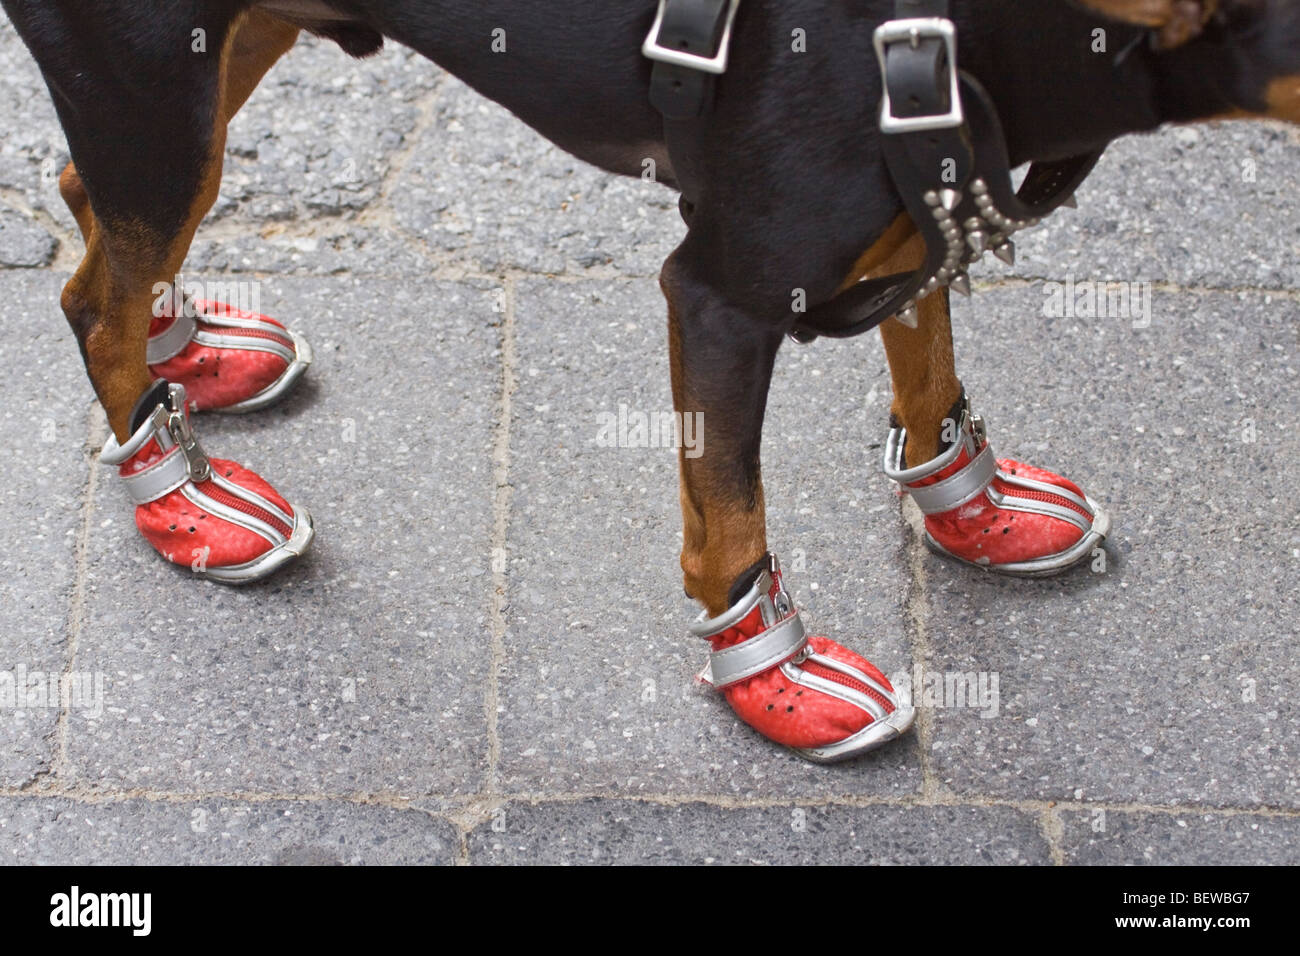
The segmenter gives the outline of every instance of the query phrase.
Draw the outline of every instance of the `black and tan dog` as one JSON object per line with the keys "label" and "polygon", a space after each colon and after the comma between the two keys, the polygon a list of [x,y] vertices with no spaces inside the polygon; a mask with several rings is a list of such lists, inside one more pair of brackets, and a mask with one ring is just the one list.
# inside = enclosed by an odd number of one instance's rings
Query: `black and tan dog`
{"label": "black and tan dog", "polygon": [[[893,738],[910,726],[912,707],[868,661],[824,637],[807,637],[767,547],[759,451],[766,396],[778,347],[805,322],[791,298],[815,310],[873,277],[919,269],[932,248],[888,161],[875,30],[909,12],[943,21],[964,74],[977,78],[1000,119],[1007,164],[1094,154],[1118,136],[1172,123],[1243,116],[1300,120],[1300,3],[1289,0],[747,0],[673,0],[659,37],[664,47],[691,18],[716,24],[703,49],[675,44],[696,59],[655,67],[642,48],[665,4],[641,0],[0,0],[44,72],[73,156],[60,185],[85,238],[86,256],[61,299],[114,435],[103,459],[120,467],[144,534],[165,557],[221,580],[255,580],[301,552],[311,538],[310,518],[250,471],[204,454],[189,425],[192,406],[249,410],[277,398],[311,358],[303,341],[262,316],[174,299],[158,308],[157,286],[178,273],[197,227],[217,195],[227,123],[304,28],[364,56],[390,38],[429,57],[581,159],[616,173],[639,176],[653,159],[660,182],[682,189],[689,234],[663,267],[676,410],[705,416],[708,439],[701,455],[681,458],[685,588],[706,610],[694,630],[713,644],[712,679],[744,721],[814,760],[843,759]],[[945,288],[987,240],[1006,253],[1012,224],[977,180],[964,196],[940,189],[925,194],[954,256],[912,307],[880,325],[896,390],[886,469],[921,505],[933,549],[990,570],[1032,575],[1059,571],[1091,553],[1106,533],[1106,517],[1075,485],[1049,472],[993,456],[955,372]],[[911,32],[913,51],[944,37],[929,27]],[[980,213],[959,224],[949,214],[969,200]],[[725,48],[726,70],[694,68]],[[893,104],[897,116],[925,114],[916,100]],[[677,95],[703,103],[706,107],[673,112]],[[156,147],[160,118],[166,118],[167,149]]]}

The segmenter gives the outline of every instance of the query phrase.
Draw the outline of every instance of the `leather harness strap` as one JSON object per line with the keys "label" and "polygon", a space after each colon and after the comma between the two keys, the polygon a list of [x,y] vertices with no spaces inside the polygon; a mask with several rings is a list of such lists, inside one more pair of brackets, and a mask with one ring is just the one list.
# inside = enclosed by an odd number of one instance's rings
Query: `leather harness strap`
{"label": "leather harness strap", "polygon": [[740,0],[670,0],[661,4],[643,53],[655,60],[649,97],[654,105],[669,120],[687,120],[704,116],[711,108],[715,77],[725,71],[729,52],[730,30]]}
{"label": "leather harness strap", "polygon": [[[875,30],[875,46],[882,73],[881,141],[884,158],[903,205],[925,240],[926,256],[919,270],[858,282],[829,301],[813,305],[790,335],[801,343],[823,336],[841,338],[864,333],[892,316],[915,325],[915,303],[947,286],[969,295],[968,266],[990,250],[1006,262],[1015,261],[1011,236],[1067,202],[1099,160],[1101,152],[1031,166],[1019,191],[1014,190],[1004,136],[993,102],[977,79],[959,70],[957,32],[949,16],[950,0],[895,0],[895,17]],[[665,119],[665,140],[682,194],[683,211],[688,211],[701,195],[700,152],[717,77],[725,73],[734,23],[741,0],[660,0],[658,14],[642,51],[655,62],[650,97]]]}
{"label": "leather harness strap", "polygon": [[712,109],[716,78],[725,72],[729,61],[731,33],[741,0],[660,0],[657,15],[642,49],[644,55],[654,61],[650,91],[651,102],[664,117],[665,140],[682,197],[681,206],[684,218],[698,197],[702,181],[699,165],[699,153],[705,132],[706,118]]}

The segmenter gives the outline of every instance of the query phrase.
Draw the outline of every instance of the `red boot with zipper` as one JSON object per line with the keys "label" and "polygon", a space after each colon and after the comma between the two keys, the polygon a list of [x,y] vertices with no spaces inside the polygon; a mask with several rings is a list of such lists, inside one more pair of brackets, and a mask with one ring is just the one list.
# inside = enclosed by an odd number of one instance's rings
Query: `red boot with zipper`
{"label": "red boot with zipper", "polygon": [[176,307],[164,301],[163,315],[156,316],[151,323],[147,359],[152,375],[184,386],[192,409],[242,413],[266,408],[283,398],[312,363],[312,351],[307,341],[272,318],[217,302],[189,298]]}
{"label": "red boot with zipper", "polygon": [[103,463],[116,466],[122,483],[136,507],[136,525],[146,540],[168,561],[188,568],[196,574],[226,583],[241,584],[262,579],[306,551],[314,535],[311,516],[304,508],[291,504],[258,475],[235,462],[208,457],[195,437],[190,421],[185,387],[159,380],[139,401],[132,415],[132,435],[124,445],[111,438],[100,455]]}
{"label": "red boot with zipper", "polygon": [[701,680],[719,690],[739,717],[760,734],[816,763],[833,763],[861,755],[903,735],[916,717],[908,693],[897,689],[869,661],[826,637],[806,635],[800,614],[784,587],[777,558],[770,554],[748,591],[726,612],[710,620],[702,616],[691,628],[693,633],[710,641],[713,653]]}
{"label": "red boot with zipper", "polygon": [[925,543],[938,554],[991,571],[1014,576],[1037,577],[1057,574],[1090,557],[1108,533],[1111,519],[1073,483],[1053,473],[1014,460],[994,458],[982,418],[971,413],[968,400],[962,398],[955,440],[933,460],[914,468],[906,468],[906,430],[894,427],[886,444],[884,468],[925,514]]}

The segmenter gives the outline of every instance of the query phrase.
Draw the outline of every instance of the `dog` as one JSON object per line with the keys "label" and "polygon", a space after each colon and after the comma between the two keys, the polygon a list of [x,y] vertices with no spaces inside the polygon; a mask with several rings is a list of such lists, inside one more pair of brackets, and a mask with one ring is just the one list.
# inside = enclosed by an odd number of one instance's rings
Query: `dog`
{"label": "dog", "polygon": [[[59,184],[86,243],[85,257],[60,300],[113,433],[101,460],[118,468],[144,537],[167,560],[222,582],[257,581],[304,552],[314,534],[310,514],[239,463],[208,457],[193,430],[196,411],[252,412],[281,398],[312,361],[307,341],[274,320],[218,302],[189,300],[169,285],[218,190],[227,123],[304,29],[363,57],[392,39],[425,55],[579,158],[613,173],[654,178],[679,192],[688,235],[662,267],[675,410],[707,423],[708,444],[680,457],[684,587],[704,608],[691,630],[712,647],[707,679],[755,731],[815,762],[852,758],[906,733],[915,715],[909,697],[863,657],[826,637],[808,635],[767,543],[758,447],[776,352],[786,340],[881,329],[895,390],[884,469],[925,513],[926,543],[939,554],[994,572],[1031,576],[1059,573],[1096,552],[1110,527],[1108,517],[1074,482],[1023,462],[997,458],[955,371],[947,290],[967,291],[966,266],[987,249],[1010,259],[1012,233],[1067,197],[1111,140],[1173,122],[1259,118],[1300,122],[1300,1],[1264,0],[544,0],[0,0],[43,72],[73,157]],[[1018,197],[1009,190],[1011,167],[1038,162]],[[167,149],[155,148],[159,117],[168,118]]]}

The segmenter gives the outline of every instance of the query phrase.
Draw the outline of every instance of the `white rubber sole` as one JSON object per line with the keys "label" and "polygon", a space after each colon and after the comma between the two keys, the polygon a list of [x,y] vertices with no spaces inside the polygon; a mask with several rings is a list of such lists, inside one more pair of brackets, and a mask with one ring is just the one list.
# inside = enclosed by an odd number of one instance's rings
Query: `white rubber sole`
{"label": "white rubber sole", "polygon": [[292,389],[313,361],[314,355],[310,344],[296,332],[287,332],[294,342],[295,358],[277,380],[258,393],[236,404],[207,410],[227,414],[241,414],[261,410],[277,403]]}
{"label": "white rubber sole", "polygon": [[253,583],[271,575],[287,564],[304,554],[309,548],[314,538],[314,525],[310,513],[304,508],[290,503],[295,519],[290,538],[283,544],[277,546],[258,558],[243,565],[209,568],[199,571],[193,571],[195,575],[225,584],[239,585]]}
{"label": "white rubber sole", "polygon": [[1094,513],[1092,526],[1076,544],[1065,551],[1029,561],[997,565],[970,561],[946,550],[926,532],[923,540],[931,551],[945,558],[986,571],[1013,577],[1040,578],[1059,574],[1086,560],[1105,539],[1111,528],[1111,518],[1093,500],[1085,496],[1085,500]]}
{"label": "white rubber sole", "polygon": [[861,731],[842,741],[819,748],[791,748],[796,754],[814,763],[823,764],[837,763],[854,758],[876,749],[900,737],[910,729],[916,717],[916,711],[911,701],[900,698],[895,710],[884,718],[875,721]]}

